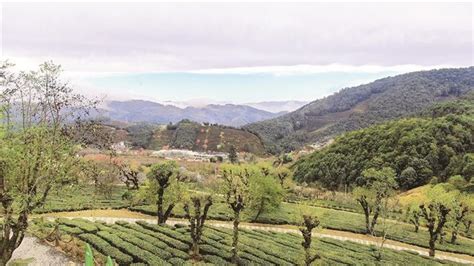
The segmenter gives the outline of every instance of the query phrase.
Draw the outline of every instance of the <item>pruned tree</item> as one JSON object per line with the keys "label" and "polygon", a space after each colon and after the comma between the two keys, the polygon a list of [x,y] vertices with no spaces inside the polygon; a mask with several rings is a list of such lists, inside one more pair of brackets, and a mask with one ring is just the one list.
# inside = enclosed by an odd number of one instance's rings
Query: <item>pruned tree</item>
{"label": "pruned tree", "polygon": [[0,69],[0,121],[0,202],[3,214],[2,229],[0,240],[0,265],[5,265],[10,259],[14,250],[21,244],[28,226],[28,218],[33,211],[44,204],[51,190],[65,185],[77,178],[77,169],[80,165],[76,153],[75,144],[66,129],[66,124],[78,120],[88,113],[88,109],[95,106],[96,102],[88,100],[82,96],[74,93],[71,87],[60,80],[61,67],[50,62],[41,65],[37,71],[14,73],[9,70],[10,64],[4,64]]}
{"label": "pruned tree", "polygon": [[248,168],[249,174],[249,198],[248,211],[254,213],[253,221],[257,221],[262,214],[269,211],[279,207],[285,195],[284,191],[276,179],[273,175],[265,175],[257,169],[252,169]]}
{"label": "pruned tree", "polygon": [[378,227],[379,234],[378,234],[380,238],[377,244],[377,248],[374,256],[377,261],[382,261],[383,255],[385,244],[389,235],[393,230],[397,223],[393,221],[389,221],[389,216],[390,210],[392,210],[399,205],[399,201],[392,198],[382,202],[383,205],[380,209]]}
{"label": "pruned tree", "polygon": [[243,167],[223,167],[224,189],[227,204],[230,206],[234,214],[233,221],[233,230],[232,253],[232,263],[238,264],[239,260],[238,253],[238,239],[239,233],[238,229],[240,221],[240,216],[245,207],[248,202],[249,186],[249,171]]}
{"label": "pruned tree", "polygon": [[301,243],[305,251],[305,265],[308,266],[312,264],[316,259],[320,258],[320,256],[316,254],[314,255],[311,254],[312,232],[313,229],[319,226],[320,222],[318,218],[313,216],[305,215],[303,215],[303,225],[300,229],[300,233],[301,232],[304,239],[305,240]]}
{"label": "pruned tree", "polygon": [[456,242],[460,227],[464,220],[470,211],[469,207],[463,202],[461,201],[456,200],[454,203],[451,214],[453,215],[452,219],[451,238],[450,243],[455,244]]}
{"label": "pruned tree", "polygon": [[430,235],[429,246],[429,256],[434,257],[435,255],[435,248],[436,242],[441,235],[444,227],[447,221],[448,215],[450,213],[451,209],[444,204],[439,202],[432,202],[427,206],[424,204],[420,205],[421,215],[426,221],[426,225],[428,229]]}
{"label": "pruned tree", "polygon": [[188,202],[184,203],[185,218],[189,220],[190,226],[190,230],[192,242],[192,257],[196,260],[200,260],[199,245],[200,244],[204,226],[208,213],[209,209],[213,203],[212,201],[212,197],[208,196],[204,198],[197,196],[193,196],[190,200],[194,208],[193,213],[192,213]]}
{"label": "pruned tree", "polygon": [[413,209],[409,208],[407,211],[408,219],[409,222],[414,225],[414,231],[416,234],[419,230],[421,214],[421,211],[417,208]]}
{"label": "pruned tree", "polygon": [[[175,161],[168,161],[163,163],[159,163],[152,166],[150,171],[147,176],[150,181],[149,192],[151,195],[151,197],[156,199],[157,213],[157,220],[158,224],[165,224],[170,215],[172,211],[176,204],[177,197],[179,197],[179,169]],[[171,196],[169,201],[165,202],[165,190],[172,190],[167,192]],[[167,206],[165,211],[165,203]]]}
{"label": "pruned tree", "polygon": [[366,223],[366,234],[375,235],[375,228],[378,218],[387,202],[393,194],[394,190],[397,186],[395,179],[395,173],[393,169],[385,167],[380,170],[377,170],[373,168],[369,168],[362,173],[362,181],[361,179],[362,186],[356,188],[353,193],[357,201],[363,209]]}
{"label": "pruned tree", "polygon": [[279,167],[275,172],[275,174],[279,181],[282,188],[284,188],[285,182],[287,180],[290,178],[291,178],[291,172],[288,168],[284,167]]}
{"label": "pruned tree", "polygon": [[472,220],[470,219],[465,219],[464,218],[463,223],[465,227],[465,229],[464,233],[469,236],[470,235],[470,231],[472,223]]}
{"label": "pruned tree", "polygon": [[119,172],[121,180],[124,182],[128,190],[129,189],[134,190],[138,190],[139,188],[139,177],[140,173],[139,168],[133,166],[124,162],[120,163],[117,163],[117,165]]}
{"label": "pruned tree", "polygon": [[119,173],[118,169],[113,161],[113,157],[107,156],[104,158],[97,158],[90,160],[82,160],[82,169],[81,173],[85,179],[86,182],[88,183],[92,182],[94,186],[94,191],[95,195],[103,197],[107,199],[112,198],[114,186],[116,185],[119,180]]}

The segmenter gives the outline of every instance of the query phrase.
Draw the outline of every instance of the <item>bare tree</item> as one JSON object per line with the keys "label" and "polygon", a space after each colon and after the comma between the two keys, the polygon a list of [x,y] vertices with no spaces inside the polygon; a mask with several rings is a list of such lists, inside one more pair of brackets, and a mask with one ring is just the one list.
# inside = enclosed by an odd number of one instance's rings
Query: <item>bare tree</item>
{"label": "bare tree", "polygon": [[[192,214],[189,206],[189,202],[184,203],[185,218],[189,220],[191,232],[192,244],[192,248],[193,258],[196,260],[200,260],[199,245],[202,235],[204,225],[207,218],[208,212],[211,205],[213,204],[211,196],[206,197],[204,201],[203,198],[195,196],[196,197],[191,197],[191,201],[193,205],[194,209],[194,213]],[[201,207],[204,202],[204,207],[201,211]]]}
{"label": "bare tree", "polygon": [[319,255],[311,255],[312,232],[313,229],[319,226],[320,222],[318,218],[316,217],[311,216],[307,215],[303,215],[303,227],[299,228],[303,236],[304,240],[302,243],[302,245],[305,251],[305,265],[308,266],[312,264],[316,259],[320,258]]}

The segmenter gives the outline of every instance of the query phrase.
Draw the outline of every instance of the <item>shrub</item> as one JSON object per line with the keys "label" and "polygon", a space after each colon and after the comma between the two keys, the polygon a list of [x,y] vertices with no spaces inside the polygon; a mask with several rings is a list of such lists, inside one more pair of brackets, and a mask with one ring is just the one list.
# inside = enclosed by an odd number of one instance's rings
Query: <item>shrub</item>
{"label": "shrub", "polygon": [[78,227],[73,227],[61,224],[59,227],[60,232],[63,232],[68,234],[77,235],[84,233],[84,231]]}
{"label": "shrub", "polygon": [[94,233],[98,231],[98,230],[97,226],[86,220],[82,219],[73,219],[59,218],[55,221],[57,221],[57,223],[66,225],[72,227],[76,227],[87,233]]}
{"label": "shrub", "polygon": [[126,253],[131,255],[136,261],[141,262],[147,263],[149,265],[167,265],[168,263],[162,259],[155,255],[141,248],[127,242],[122,239],[116,235],[105,231],[99,231],[97,234],[120,249],[122,251]]}
{"label": "shrub", "polygon": [[105,255],[111,256],[119,265],[128,265],[132,263],[133,262],[133,258],[127,254],[125,254],[118,249],[109,244],[108,242],[101,238],[93,234],[87,233],[83,233],[85,234],[80,234],[78,237],[82,240],[88,243],[93,246],[96,250]]}
{"label": "shrub", "polygon": [[157,255],[161,258],[166,260],[172,257],[170,253],[166,251],[161,248],[154,245],[152,244],[156,241],[148,242],[150,241],[143,241],[143,239],[139,238],[139,233],[132,230],[129,230],[129,232],[121,232],[119,228],[118,230],[114,231],[113,233],[125,241],[126,241],[143,249]]}

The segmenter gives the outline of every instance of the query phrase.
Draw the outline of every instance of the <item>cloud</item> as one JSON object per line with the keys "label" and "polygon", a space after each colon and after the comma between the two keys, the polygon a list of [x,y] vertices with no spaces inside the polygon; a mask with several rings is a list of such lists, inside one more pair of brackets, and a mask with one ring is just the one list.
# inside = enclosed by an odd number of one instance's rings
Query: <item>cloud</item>
{"label": "cloud", "polygon": [[435,69],[455,67],[451,65],[426,66],[416,65],[399,65],[391,66],[369,65],[361,65],[357,66],[353,65],[329,64],[331,65],[305,65],[283,66],[244,67],[234,68],[207,69],[190,71],[190,73],[203,74],[263,74],[286,75],[303,75],[334,72],[339,73],[379,73],[383,72],[404,73],[415,71]]}
{"label": "cloud", "polygon": [[393,66],[413,64],[423,66],[449,65],[464,66],[473,64],[472,51],[472,3],[258,3],[57,3],[3,3],[3,56],[13,58],[24,58],[33,63],[46,59],[52,59],[64,65],[65,69],[76,72],[129,72],[186,71],[273,66],[316,65],[368,65]]}

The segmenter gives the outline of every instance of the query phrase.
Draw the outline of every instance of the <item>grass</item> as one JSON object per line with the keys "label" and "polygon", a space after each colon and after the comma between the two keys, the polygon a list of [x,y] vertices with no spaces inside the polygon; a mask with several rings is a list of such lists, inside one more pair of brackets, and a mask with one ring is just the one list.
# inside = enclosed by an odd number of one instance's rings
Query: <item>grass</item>
{"label": "grass", "polygon": [[[121,222],[114,224],[105,224],[80,220],[67,222],[68,226],[74,224],[84,226],[84,223],[89,223],[91,227],[100,228],[96,233],[89,233],[76,231],[75,235],[105,255],[111,255],[118,263],[137,263],[160,262],[160,265],[185,265],[190,264],[188,251],[191,242],[188,226],[178,225],[174,227],[153,225],[144,223],[132,224]],[[313,265],[377,265],[439,265],[445,262],[403,251],[396,251],[384,249],[380,261],[376,260],[377,247],[324,238],[320,239],[314,239],[312,253],[321,256]],[[301,235],[270,232],[255,230],[240,230],[239,255],[244,265],[302,265],[304,257],[304,253],[301,244],[302,239]],[[203,262],[216,265],[230,265],[231,253],[232,231],[228,229],[206,226],[200,247]],[[58,220],[59,224],[65,220]]]}
{"label": "grass", "polygon": [[125,187],[115,186],[112,189],[111,194],[108,198],[103,195],[95,193],[94,186],[82,185],[84,186],[77,186],[64,188],[60,190],[53,191],[49,194],[46,202],[44,206],[35,210],[35,213],[43,213],[56,212],[73,211],[99,209],[115,209],[126,208],[130,205],[126,201],[122,200],[122,196],[126,189]]}

